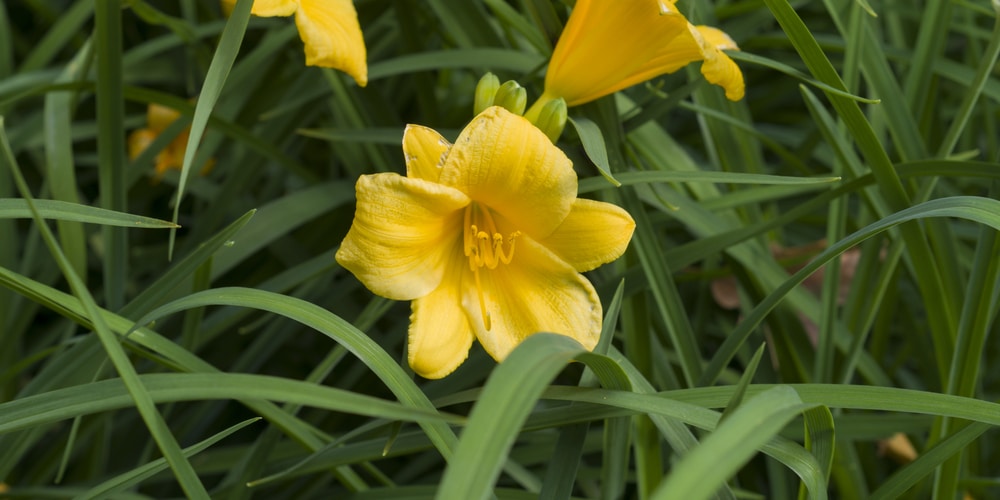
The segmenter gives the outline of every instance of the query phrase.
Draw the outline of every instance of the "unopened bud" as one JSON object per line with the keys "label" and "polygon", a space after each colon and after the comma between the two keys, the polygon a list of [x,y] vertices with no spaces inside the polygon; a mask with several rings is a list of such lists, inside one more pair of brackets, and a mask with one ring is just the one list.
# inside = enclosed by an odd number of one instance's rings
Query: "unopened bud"
{"label": "unopened bud", "polygon": [[526,107],[527,99],[526,89],[522,88],[516,81],[510,80],[501,85],[497,91],[492,105],[500,106],[517,115],[523,115]]}
{"label": "unopened bud", "polygon": [[534,120],[534,124],[554,143],[558,140],[565,126],[567,119],[567,106],[564,98],[557,98],[544,103]]}
{"label": "unopened bud", "polygon": [[475,90],[474,109],[474,114],[477,115],[494,104],[495,97],[500,86],[500,82],[496,75],[487,72],[480,80],[477,85]]}

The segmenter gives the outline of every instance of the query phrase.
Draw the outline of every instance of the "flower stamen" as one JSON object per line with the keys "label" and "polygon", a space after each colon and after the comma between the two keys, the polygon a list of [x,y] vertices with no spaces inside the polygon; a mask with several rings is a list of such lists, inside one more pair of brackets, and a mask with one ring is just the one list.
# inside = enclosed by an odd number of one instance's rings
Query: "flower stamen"
{"label": "flower stamen", "polygon": [[516,231],[508,235],[506,239],[498,232],[495,222],[488,209],[481,207],[476,203],[472,203],[466,209],[464,215],[464,254],[469,260],[470,269],[473,273],[484,326],[488,332],[491,328],[491,317],[486,308],[485,299],[482,288],[479,270],[484,267],[489,270],[495,269],[502,263],[506,265],[511,263],[513,257],[516,239],[522,232]]}

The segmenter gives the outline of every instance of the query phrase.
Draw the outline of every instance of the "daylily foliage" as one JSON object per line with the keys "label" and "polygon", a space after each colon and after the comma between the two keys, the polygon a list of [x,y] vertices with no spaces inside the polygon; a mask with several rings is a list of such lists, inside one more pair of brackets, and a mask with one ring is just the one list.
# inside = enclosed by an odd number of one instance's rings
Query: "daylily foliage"
{"label": "daylily foliage", "polygon": [[545,91],[538,104],[561,97],[571,106],[579,105],[664,74],[674,72],[693,62],[702,61],[701,72],[709,82],[724,87],[728,99],[739,100],[745,95],[743,77],[737,65],[722,50],[739,50],[734,41],[721,30],[705,26],[693,26],[677,9],[672,0],[631,0],[626,2],[599,0],[578,0],[551,57],[545,80]]}
{"label": "daylily foliage", "polygon": [[[333,68],[347,73],[362,87],[367,84],[366,48],[355,8],[351,0],[255,0],[252,9],[252,14],[263,17],[286,16],[295,15],[295,21],[301,38],[304,44],[307,65]],[[230,10],[237,0],[222,0],[224,7]]]}
{"label": "daylily foliage", "polygon": [[601,330],[602,306],[591,283],[581,273],[616,259],[625,251],[635,225],[628,213],[613,204],[576,198],[577,178],[570,160],[540,131],[525,119],[495,105],[482,112],[463,130],[453,146],[432,129],[409,124],[402,139],[408,175],[388,173],[361,176],[357,184],[357,206],[354,222],[335,258],[373,292],[395,300],[413,300],[407,359],[415,372],[430,379],[448,375],[466,359],[474,337],[498,361],[529,335],[542,331],[568,335],[590,350],[596,345]]}

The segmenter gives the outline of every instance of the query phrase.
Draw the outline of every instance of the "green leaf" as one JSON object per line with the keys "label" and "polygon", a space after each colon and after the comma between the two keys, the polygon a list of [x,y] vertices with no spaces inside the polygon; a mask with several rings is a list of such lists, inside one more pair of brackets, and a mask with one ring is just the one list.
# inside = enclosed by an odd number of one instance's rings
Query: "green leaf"
{"label": "green leaf", "polygon": [[726,421],[721,423],[701,444],[685,456],[675,465],[666,479],[650,498],[656,500],[681,498],[695,500],[709,498],[757,452],[761,446],[774,436],[793,418],[807,408],[792,387],[779,386],[756,395],[735,411]]}
{"label": "green leaf", "polygon": [[594,164],[605,179],[617,188],[622,185],[614,176],[611,171],[604,139],[600,129],[592,120],[580,117],[581,118],[569,118],[569,122],[573,125],[583,145],[585,151],[588,157]]}
{"label": "green leaf", "polygon": [[700,380],[698,385],[707,385],[716,378],[724,366],[731,360],[737,349],[764,318],[791,290],[819,268],[848,249],[873,236],[905,222],[933,217],[957,217],[981,223],[1000,230],[1000,201],[986,198],[958,196],[928,201],[893,214],[859,230],[830,246],[766,297],[729,335],[713,357]]}
{"label": "green leaf", "polygon": [[737,385],[732,398],[728,403],[720,418],[720,422],[724,421],[734,412],[739,408],[743,401],[746,390],[756,373],[757,368],[766,348],[766,344],[761,344],[747,365]]}
{"label": "green leaf", "polygon": [[[41,218],[124,227],[157,229],[174,228],[181,227],[171,222],[74,203],[55,200],[33,200]],[[33,217],[25,199],[0,198],[0,218],[29,218]]]}
{"label": "green leaf", "polygon": [[[135,468],[130,471],[107,480],[75,498],[88,500],[98,498],[106,498],[117,494],[123,490],[134,486],[164,470],[169,467],[165,459],[161,458]],[[236,424],[196,444],[183,449],[184,456],[189,458],[221,441],[232,434],[253,423],[259,421],[262,417],[254,417]]]}
{"label": "green leaf", "polygon": [[[189,135],[189,147],[185,149],[181,174],[174,203],[173,222],[177,221],[187,181],[195,155],[209,120],[212,110],[221,94],[227,77],[239,52],[250,16],[252,0],[238,0],[227,22],[209,68],[196,105]],[[168,253],[172,257],[175,234],[172,230]]]}
{"label": "green leaf", "polygon": [[[824,479],[829,480],[834,457],[836,439],[834,422],[834,418],[828,407],[821,405],[803,411],[805,434],[805,447],[815,456],[817,461],[824,471]],[[808,491],[803,484],[799,491],[800,500],[808,499]]]}

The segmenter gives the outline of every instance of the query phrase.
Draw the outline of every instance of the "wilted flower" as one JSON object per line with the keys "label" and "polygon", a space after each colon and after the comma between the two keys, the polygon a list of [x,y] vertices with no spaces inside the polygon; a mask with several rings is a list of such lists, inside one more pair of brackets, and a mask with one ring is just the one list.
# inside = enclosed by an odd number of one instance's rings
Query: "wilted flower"
{"label": "wilted flower", "polygon": [[[344,72],[354,78],[358,85],[364,87],[367,83],[366,48],[355,8],[351,0],[254,0],[251,13],[261,17],[290,16],[294,14],[297,27],[304,45],[307,65],[333,68]],[[237,0],[222,0],[223,7],[230,12]]]}
{"label": "wilted flower", "polygon": [[[134,160],[141,155],[160,134],[180,117],[180,113],[174,109],[154,103],[150,103],[147,110],[147,128],[138,129],[132,132],[128,139],[128,151],[130,160]],[[154,181],[158,181],[162,178],[166,171],[171,169],[178,170],[182,169],[184,155],[189,141],[190,127],[189,125],[158,153],[155,159],[155,170]],[[214,166],[214,160],[208,160],[199,174],[207,175]]]}

